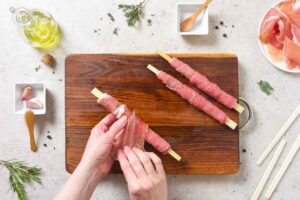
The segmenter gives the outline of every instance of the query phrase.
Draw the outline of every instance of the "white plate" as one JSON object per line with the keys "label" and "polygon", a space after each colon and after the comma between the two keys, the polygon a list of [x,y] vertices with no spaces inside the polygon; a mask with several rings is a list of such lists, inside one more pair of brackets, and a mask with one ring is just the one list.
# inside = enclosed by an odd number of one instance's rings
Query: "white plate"
{"label": "white plate", "polygon": [[258,40],[260,48],[262,52],[265,57],[271,64],[280,69],[287,72],[294,73],[300,73],[300,69],[298,68],[293,69],[289,69],[286,63],[287,62],[281,61],[283,62],[277,62],[273,60],[272,59],[267,49],[267,46],[260,41],[259,38],[261,26],[264,18],[270,9],[270,8],[275,7],[282,1],[279,1],[271,7],[265,12],[260,22],[258,30]]}
{"label": "white plate", "polygon": [[209,32],[208,7],[199,15],[196,21],[196,22],[191,30],[186,32],[182,32],[180,29],[180,23],[188,17],[192,15],[202,4],[203,3],[178,3],[177,5],[176,3],[177,22],[176,27],[177,33],[181,34],[182,35],[207,35]]}
{"label": "white plate", "polygon": [[25,88],[29,86],[32,88],[33,92],[33,98],[37,98],[43,103],[43,107],[40,109],[31,109],[35,115],[39,115],[46,114],[46,88],[44,83],[15,83],[14,90],[14,102],[15,114],[25,114],[26,110],[28,110],[26,106],[26,102],[24,101],[20,101],[20,98]]}

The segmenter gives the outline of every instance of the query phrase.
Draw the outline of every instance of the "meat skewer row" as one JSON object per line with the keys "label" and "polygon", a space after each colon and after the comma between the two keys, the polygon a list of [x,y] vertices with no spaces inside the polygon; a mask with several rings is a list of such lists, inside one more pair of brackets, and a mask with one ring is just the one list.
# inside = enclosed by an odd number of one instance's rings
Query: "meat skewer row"
{"label": "meat skewer row", "polygon": [[238,102],[237,104],[237,99],[232,96],[223,90],[217,85],[209,80],[203,75],[193,69],[188,65],[177,58],[175,57],[172,58],[159,50],[155,51],[162,57],[169,62],[170,65],[183,75],[193,84],[199,89],[225,106],[230,109],[235,109],[237,112],[242,113],[244,109]]}
{"label": "meat skewer row", "polygon": [[[150,144],[157,150],[163,154],[168,154],[178,161],[182,160],[181,159],[181,155],[180,157],[176,152],[172,150],[170,144],[156,133],[150,128],[148,128],[148,132],[145,135],[145,140]],[[96,88],[95,88],[90,92],[94,95],[99,99],[98,102],[108,111],[112,113],[118,108],[122,105],[118,100],[111,96],[102,92]],[[126,107],[124,115],[130,116],[133,112],[131,111]],[[138,123],[140,123],[146,126],[149,126],[144,122],[138,117],[137,116]]]}
{"label": "meat skewer row", "polygon": [[147,65],[149,66],[147,68],[155,74],[156,74],[157,78],[163,82],[169,89],[175,92],[190,103],[190,104],[204,112],[214,119],[221,123],[221,124],[225,124],[229,127],[234,130],[236,128],[237,124],[237,123],[233,121],[221,110],[191,88],[181,82],[172,76],[164,72],[157,69],[151,65]]}

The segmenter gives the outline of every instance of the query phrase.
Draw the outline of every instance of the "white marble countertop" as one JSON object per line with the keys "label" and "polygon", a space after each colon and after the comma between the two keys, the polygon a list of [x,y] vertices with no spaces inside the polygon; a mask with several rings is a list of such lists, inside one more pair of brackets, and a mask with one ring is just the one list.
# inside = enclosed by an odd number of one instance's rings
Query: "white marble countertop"
{"label": "white marble countertop", "polygon": [[[34,0],[28,1],[10,0],[0,0],[0,90],[1,96],[0,111],[0,159],[14,159],[25,160],[33,165],[37,165],[43,169],[42,178],[43,182],[42,186],[34,184],[27,188],[29,199],[51,199],[70,175],[65,171],[64,88],[64,60],[65,56],[72,53],[145,52],[152,52],[157,48],[170,52],[232,52],[237,54],[239,58],[239,77],[240,95],[249,100],[255,111],[255,122],[252,127],[240,135],[241,163],[241,168],[239,173],[235,175],[219,176],[168,176],[169,194],[169,199],[176,200],[184,199],[223,200],[236,199],[240,200],[249,199],[266,167],[270,157],[260,168],[254,164],[273,137],[300,102],[300,79],[299,75],[288,74],[278,70],[269,64],[261,54],[257,40],[257,30],[260,19],[267,8],[277,1],[271,0],[233,0],[229,1],[221,0],[213,2],[209,9],[210,32],[208,36],[190,36],[182,37],[175,32],[176,22],[175,4],[179,2],[198,2],[190,0],[182,1],[170,0],[166,1],[156,0],[149,0],[145,8],[145,20],[152,14],[153,25],[148,27],[144,19],[141,28],[128,28],[121,12],[117,8],[117,4],[125,1],[95,0],[86,1],[56,0]],[[52,52],[57,61],[54,75],[49,67],[43,66],[37,73],[34,68],[39,65],[43,53],[36,50],[22,40],[16,26],[13,22],[9,10],[11,6],[17,7],[38,8],[50,12],[59,23],[63,33],[61,47]],[[37,128],[39,149],[37,153],[32,153],[29,149],[27,128],[23,116],[13,114],[13,83],[22,81],[29,82],[45,82],[49,93],[47,98],[48,104],[47,115],[38,117]],[[275,193],[273,199],[297,200],[300,195],[300,157],[299,152]],[[128,194],[124,178],[120,175],[111,175],[98,185],[92,199],[128,199]],[[0,169],[0,199],[16,199],[16,195],[10,191],[7,182],[8,175],[5,169]],[[300,129],[299,118],[287,133],[288,145],[284,152],[284,156],[293,142]],[[271,83],[275,90],[273,96],[267,96],[258,89],[257,81],[265,80]],[[106,15],[109,11],[117,18],[113,24]],[[119,35],[115,37],[112,33],[114,27],[120,27]],[[227,27],[218,25],[222,20]],[[94,33],[94,29],[101,29],[100,33]],[[223,33],[228,34],[227,38],[222,37]],[[46,135],[50,135],[53,139],[49,140]],[[219,26],[219,30],[215,30],[215,25]],[[283,161],[282,156],[278,165]],[[241,151],[246,148],[246,152]]]}

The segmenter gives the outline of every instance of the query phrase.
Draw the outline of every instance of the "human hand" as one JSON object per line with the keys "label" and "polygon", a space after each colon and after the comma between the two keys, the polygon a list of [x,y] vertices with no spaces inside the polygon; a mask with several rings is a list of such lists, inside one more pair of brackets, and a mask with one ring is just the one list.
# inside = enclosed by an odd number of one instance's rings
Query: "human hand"
{"label": "human hand", "polygon": [[127,117],[123,116],[118,120],[113,114],[109,114],[103,119],[92,129],[91,134],[87,143],[86,148],[81,161],[80,164],[86,170],[90,170],[95,172],[96,179],[100,180],[103,177],[107,175],[111,168],[113,162],[115,158],[112,152],[113,145],[115,141],[116,136],[122,133],[127,123]]}
{"label": "human hand", "polygon": [[128,184],[129,193],[132,200],[167,200],[167,189],[166,176],[162,164],[161,159],[155,154],[151,152],[143,152],[142,150],[135,148],[131,149],[125,146],[124,151],[120,150],[118,152],[118,158],[123,172],[126,180]]}

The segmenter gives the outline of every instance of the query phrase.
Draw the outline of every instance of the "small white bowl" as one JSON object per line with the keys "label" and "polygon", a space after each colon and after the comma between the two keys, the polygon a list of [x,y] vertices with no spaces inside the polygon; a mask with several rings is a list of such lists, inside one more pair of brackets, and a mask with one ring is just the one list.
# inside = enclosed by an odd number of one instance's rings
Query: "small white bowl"
{"label": "small white bowl", "polygon": [[258,29],[258,40],[260,48],[265,58],[274,66],[281,70],[291,73],[300,73],[300,69],[298,68],[293,69],[289,69],[286,62],[284,61],[278,62],[274,61],[270,55],[269,54],[267,47],[267,45],[263,44],[259,39],[260,31],[263,21],[266,15],[270,9],[277,6],[281,1],[279,1],[272,6],[268,8],[266,12],[264,14],[260,22]]}
{"label": "small white bowl", "polygon": [[35,115],[39,115],[46,114],[46,88],[45,83],[15,83],[14,90],[14,102],[15,114],[25,114],[26,110],[30,109],[26,107],[26,103],[25,101],[21,101],[20,98],[25,88],[29,86],[32,88],[33,92],[33,97],[31,98],[36,98],[40,100],[43,104],[43,107],[40,109],[31,109]]}
{"label": "small white bowl", "polygon": [[208,8],[205,9],[198,17],[193,27],[190,31],[184,32],[183,33],[180,29],[180,23],[187,18],[193,14],[202,4],[203,3],[178,3],[177,5],[176,3],[177,23],[176,28],[178,33],[181,35],[207,35],[209,32],[209,27],[208,12]]}

